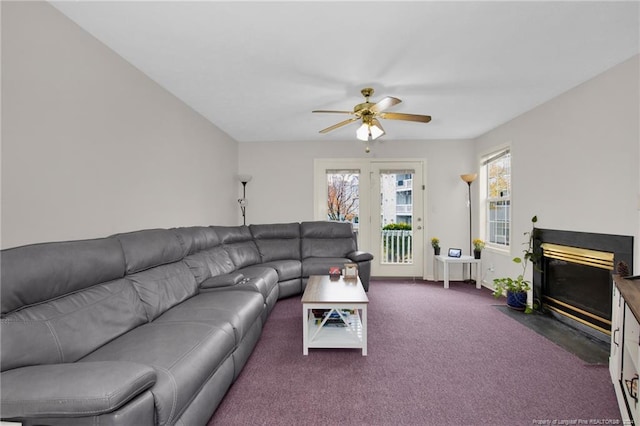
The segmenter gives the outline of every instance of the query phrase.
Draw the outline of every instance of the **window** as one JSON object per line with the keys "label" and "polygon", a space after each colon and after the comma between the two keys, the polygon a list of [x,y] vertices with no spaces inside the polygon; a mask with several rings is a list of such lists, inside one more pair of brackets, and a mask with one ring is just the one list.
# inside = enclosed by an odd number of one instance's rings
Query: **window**
{"label": "window", "polygon": [[511,196],[511,158],[509,149],[505,149],[487,156],[482,163],[484,169],[484,176],[486,176],[486,227],[486,239],[488,243],[500,247],[508,247],[510,243]]}
{"label": "window", "polygon": [[327,220],[334,221],[342,221],[351,222],[357,231],[359,220],[359,170],[326,170],[327,184]]}

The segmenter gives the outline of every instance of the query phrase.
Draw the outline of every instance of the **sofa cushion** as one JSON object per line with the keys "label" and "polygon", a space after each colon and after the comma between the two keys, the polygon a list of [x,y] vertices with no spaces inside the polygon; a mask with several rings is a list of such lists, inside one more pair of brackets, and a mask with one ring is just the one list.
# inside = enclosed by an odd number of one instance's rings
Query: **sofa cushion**
{"label": "sofa cushion", "polygon": [[269,262],[274,260],[293,259],[300,259],[300,225],[296,223],[288,224],[250,225],[249,227],[259,251],[263,262]]}
{"label": "sofa cushion", "polygon": [[131,281],[141,300],[147,315],[148,320],[151,321],[170,308],[196,294],[198,290],[198,286],[195,279],[188,266],[183,262],[177,262],[160,266],[131,275],[126,278]]}
{"label": "sofa cushion", "polygon": [[204,292],[193,297],[168,311],[156,320],[157,323],[164,322],[187,321],[202,322],[222,328],[220,321],[230,324],[232,328],[235,343],[239,343],[253,324],[262,314],[264,307],[264,300],[261,294],[257,292],[249,291],[223,290],[224,291]]}
{"label": "sofa cushion", "polygon": [[215,232],[211,227],[199,226],[195,226],[193,227],[187,227],[175,228],[173,229],[184,248],[187,255],[188,255],[217,246],[220,244],[219,238]]}
{"label": "sofa cushion", "polygon": [[190,323],[199,323],[206,324],[219,329],[231,336],[236,343],[237,337],[236,330],[233,325],[229,320],[229,317],[226,312],[221,315],[213,308],[186,309],[181,307],[181,305],[177,305],[163,314],[153,322],[157,325],[163,323],[177,323],[181,322]]}
{"label": "sofa cushion", "polygon": [[14,312],[1,319],[0,345],[3,370],[30,365],[74,362],[113,339],[146,322],[147,318],[142,304],[131,283],[124,279],[120,279],[107,283],[98,285],[75,293]]}
{"label": "sofa cushion", "polygon": [[302,262],[299,260],[275,260],[277,261],[266,262],[262,264],[263,267],[267,267],[272,268],[277,272],[278,281],[285,281],[296,278],[300,278],[302,275]]}
{"label": "sofa cushion", "polygon": [[150,387],[156,382],[156,371],[149,366],[127,362],[95,362],[93,363],[71,363],[19,368],[4,372],[1,376],[3,389],[0,410],[4,419],[34,418],[62,416],[78,417],[93,416],[111,412],[119,408]]}
{"label": "sofa cushion", "polygon": [[175,232],[171,230],[163,229],[151,229],[127,233],[117,234],[113,236],[120,242],[125,257],[126,269],[126,274],[131,274],[158,266],[175,262],[182,259],[186,254],[187,248],[183,246]]}
{"label": "sofa cushion", "polygon": [[233,336],[224,330],[208,324],[191,322],[153,322],[137,328],[111,342],[79,361],[81,362],[112,361],[126,361],[152,366],[157,373],[157,381],[150,390],[154,396],[157,424],[162,425],[173,424],[179,417],[207,380],[214,374],[216,370],[233,351],[235,344]]}
{"label": "sofa cushion", "polygon": [[261,259],[259,251],[247,226],[223,227],[225,226],[212,226],[219,238],[224,248],[228,253],[236,269],[260,263]]}
{"label": "sofa cushion", "polygon": [[194,253],[184,258],[184,262],[188,265],[198,284],[202,284],[206,280],[211,277],[227,274],[234,271],[235,267],[227,251],[221,246],[217,246],[209,249]]}
{"label": "sofa cushion", "polygon": [[345,257],[357,249],[355,237],[350,223],[332,222],[301,222],[301,253],[302,259],[310,257]]}
{"label": "sofa cushion", "polygon": [[25,306],[56,298],[94,285],[124,277],[125,265],[122,250],[118,241],[107,238],[90,240],[48,243],[31,245],[3,250],[0,259],[1,263],[0,268],[0,293],[1,313],[4,314]]}

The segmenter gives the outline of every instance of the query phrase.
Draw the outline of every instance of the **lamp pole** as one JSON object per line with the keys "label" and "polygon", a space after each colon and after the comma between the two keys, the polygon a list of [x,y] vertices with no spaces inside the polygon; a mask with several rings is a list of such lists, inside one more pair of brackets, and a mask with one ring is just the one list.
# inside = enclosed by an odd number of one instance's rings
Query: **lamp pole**
{"label": "lamp pole", "polygon": [[243,203],[241,203],[241,207],[243,219],[243,225],[246,225],[246,186],[247,182],[245,181],[242,182],[243,188],[243,198],[242,196]]}
{"label": "lamp pole", "polygon": [[[462,180],[467,183],[468,187],[468,199],[467,201],[469,212],[469,255],[472,255],[472,218],[471,195],[471,185],[473,181],[477,178],[477,174],[472,173],[470,174],[464,174],[460,175]],[[469,277],[470,277],[469,281],[471,281],[471,266],[469,263]]]}
{"label": "lamp pole", "polygon": [[467,182],[468,186],[468,198],[469,218],[469,240],[470,244],[469,248],[470,248],[469,254],[471,255],[472,251],[472,216],[471,195],[471,182]]}

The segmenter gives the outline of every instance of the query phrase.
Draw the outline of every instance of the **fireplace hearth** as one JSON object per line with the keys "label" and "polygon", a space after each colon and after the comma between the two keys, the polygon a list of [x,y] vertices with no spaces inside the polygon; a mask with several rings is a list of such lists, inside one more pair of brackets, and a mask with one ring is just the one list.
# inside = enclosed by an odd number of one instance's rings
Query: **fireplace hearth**
{"label": "fireplace hearth", "polygon": [[542,255],[538,266],[533,274],[533,293],[535,301],[542,311],[547,312],[560,321],[585,332],[600,340],[609,341],[611,332],[612,276],[618,261],[625,261],[632,269],[633,253],[633,237],[626,236],[543,229],[535,229],[534,250]]}

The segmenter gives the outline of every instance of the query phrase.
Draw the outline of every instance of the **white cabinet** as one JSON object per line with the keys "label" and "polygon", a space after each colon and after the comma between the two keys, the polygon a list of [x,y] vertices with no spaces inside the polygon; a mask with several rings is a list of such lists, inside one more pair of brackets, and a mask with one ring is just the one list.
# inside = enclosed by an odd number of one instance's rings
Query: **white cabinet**
{"label": "white cabinet", "polygon": [[624,307],[624,301],[616,285],[614,283],[612,294],[612,317],[611,340],[611,344],[609,368],[611,377],[615,384],[620,378],[621,370],[621,356],[622,350],[621,346],[622,338],[622,330]]}
{"label": "white cabinet", "polygon": [[640,322],[637,317],[639,306],[635,303],[640,300],[640,289],[637,284],[614,276],[614,281],[612,307],[612,323],[611,348],[609,366],[612,381],[614,385],[619,406],[624,424],[628,424],[631,420],[636,425],[640,419],[640,404],[638,400],[638,375],[640,371]]}

